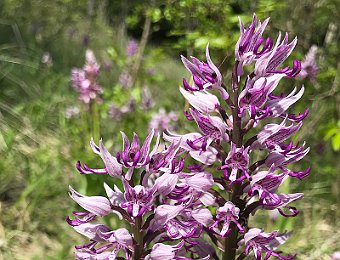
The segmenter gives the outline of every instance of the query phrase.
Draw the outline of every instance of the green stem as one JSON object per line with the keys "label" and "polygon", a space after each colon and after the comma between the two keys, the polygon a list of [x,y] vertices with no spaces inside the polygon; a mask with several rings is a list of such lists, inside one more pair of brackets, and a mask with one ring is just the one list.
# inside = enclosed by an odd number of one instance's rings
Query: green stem
{"label": "green stem", "polygon": [[99,140],[100,136],[100,122],[98,112],[98,107],[95,101],[91,101],[90,106],[90,110],[92,125],[92,129],[91,133],[94,140],[97,141]]}
{"label": "green stem", "polygon": [[143,231],[141,230],[142,224],[142,217],[137,217],[135,220],[135,224],[133,228],[134,238],[136,242],[135,250],[134,251],[133,260],[140,260],[142,257],[144,249],[143,242]]}
{"label": "green stem", "polygon": [[131,73],[132,81],[132,87],[136,81],[138,74],[138,72],[142,64],[143,58],[144,53],[148,39],[150,33],[151,27],[151,19],[150,15],[146,15],[145,21],[144,23],[142,36],[140,42],[138,49],[138,51],[135,59],[134,62]]}
{"label": "green stem", "polygon": [[[237,242],[238,234],[238,230],[237,226],[233,223],[230,224],[231,231],[227,238],[225,239],[223,260],[234,260],[236,256]],[[237,115],[237,111],[235,114],[233,110],[234,125],[232,137],[232,140],[239,148],[242,144],[241,125],[241,121]],[[238,202],[238,197],[240,196],[240,192],[242,192],[240,183],[234,183],[233,186],[233,192],[231,197],[231,201],[237,206]]]}
{"label": "green stem", "polygon": [[[237,147],[241,147],[243,142],[242,127],[242,123],[241,119],[238,115],[238,86],[234,94],[234,102],[235,106],[232,110],[233,120],[232,141]],[[231,231],[229,235],[225,238],[224,245],[224,249],[223,260],[233,260],[236,258],[236,254],[238,234],[238,230],[237,226],[233,223],[230,224]],[[231,202],[238,206],[239,202],[239,196],[241,195],[242,191],[241,187],[241,183],[234,183],[232,187],[233,190],[231,198]],[[239,171],[238,173],[237,175],[239,175]]]}
{"label": "green stem", "polygon": [[225,239],[224,248],[225,252],[224,250],[223,260],[234,260],[236,256],[236,250],[238,233],[236,225],[233,223],[231,223],[231,231],[227,238]]}

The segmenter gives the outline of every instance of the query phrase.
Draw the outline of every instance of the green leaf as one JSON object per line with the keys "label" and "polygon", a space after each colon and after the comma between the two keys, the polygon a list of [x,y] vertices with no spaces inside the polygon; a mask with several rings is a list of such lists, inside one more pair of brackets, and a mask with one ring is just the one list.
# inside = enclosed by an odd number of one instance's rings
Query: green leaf
{"label": "green leaf", "polygon": [[340,149],[340,131],[338,131],[332,139],[332,147],[334,151],[339,151]]}
{"label": "green leaf", "polygon": [[155,9],[153,10],[151,15],[152,19],[153,24],[154,23],[156,23],[162,18],[162,14],[160,10],[160,9],[156,8],[158,9]]}

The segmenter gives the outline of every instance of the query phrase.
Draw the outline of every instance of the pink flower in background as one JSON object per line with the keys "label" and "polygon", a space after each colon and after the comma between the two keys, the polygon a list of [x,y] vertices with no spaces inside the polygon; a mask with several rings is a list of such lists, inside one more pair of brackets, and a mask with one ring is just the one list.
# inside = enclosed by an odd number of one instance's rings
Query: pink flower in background
{"label": "pink flower in background", "polygon": [[317,46],[313,45],[309,50],[301,64],[301,71],[298,75],[297,77],[304,79],[307,78],[311,80],[311,81],[315,81],[318,71],[318,67],[316,59],[317,50]]}
{"label": "pink flower in background", "polygon": [[338,252],[334,252],[331,257],[331,260],[340,260],[340,251],[336,251]]}
{"label": "pink flower in background", "polygon": [[77,68],[72,69],[71,76],[72,87],[77,91],[79,95],[79,99],[83,102],[87,104],[91,102],[91,100],[97,100],[97,102],[101,102],[99,96],[103,91],[102,87],[96,81],[98,76],[100,72],[100,67],[97,62],[93,52],[90,50],[86,50],[86,63],[82,70]]}
{"label": "pink flower in background", "polygon": [[175,112],[171,111],[168,113],[166,112],[164,108],[161,108],[152,118],[149,124],[149,128],[151,129],[155,129],[156,131],[161,132],[168,129],[171,129],[171,123],[178,120],[178,118]]}
{"label": "pink flower in background", "polygon": [[65,113],[65,117],[69,119],[74,117],[78,117],[80,113],[80,111],[79,107],[75,106],[71,106],[67,108],[66,107]]}
{"label": "pink flower in background", "polygon": [[119,83],[123,88],[127,88],[126,89],[131,87],[132,85],[132,78],[129,72],[130,71],[124,70],[123,70],[119,77]]}
{"label": "pink flower in background", "polygon": [[117,120],[121,120],[123,114],[119,106],[115,104],[111,104],[108,109],[108,114],[109,118]]}
{"label": "pink flower in background", "polygon": [[133,56],[137,53],[138,49],[138,43],[137,41],[132,39],[133,40],[129,40],[127,44],[126,50],[126,54],[128,57],[132,57]]}
{"label": "pink flower in background", "polygon": [[148,110],[154,106],[154,102],[155,103],[149,88],[147,86],[143,86],[142,90],[141,99],[141,105],[142,109]]}
{"label": "pink flower in background", "polygon": [[120,108],[122,113],[124,114],[135,111],[136,107],[136,100],[134,98],[130,98],[127,103]]}

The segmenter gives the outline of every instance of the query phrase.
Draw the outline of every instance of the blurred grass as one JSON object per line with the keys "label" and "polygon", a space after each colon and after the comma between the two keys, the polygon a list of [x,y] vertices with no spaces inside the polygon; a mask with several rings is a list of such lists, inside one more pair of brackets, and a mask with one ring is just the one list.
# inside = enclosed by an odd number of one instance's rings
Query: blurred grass
{"label": "blurred grass", "polygon": [[[27,71],[19,61],[14,67],[3,59],[1,64],[9,71],[4,75],[2,85],[6,85],[0,103],[0,150],[1,154],[0,169],[0,259],[63,259],[72,257],[74,245],[83,243],[85,240],[70,228],[64,220],[76,207],[68,195],[68,184],[80,188],[85,193],[87,178],[92,184],[99,183],[95,190],[103,192],[102,185],[103,179],[96,176],[81,176],[75,169],[75,162],[79,159],[96,164],[100,163],[97,157],[93,154],[88,145],[89,137],[83,127],[86,123],[76,119],[71,122],[65,119],[64,112],[67,104],[72,104],[77,98],[69,86],[69,73],[60,73],[40,67],[37,60],[32,62],[34,71]],[[172,110],[174,102],[180,96],[169,98],[179,84],[179,77],[184,71],[178,62],[165,56],[158,57],[157,72],[162,74],[166,84],[162,83],[162,91],[158,91],[159,85],[151,86],[151,91],[155,98],[164,101],[161,105]],[[139,132],[142,137],[146,136],[147,125],[145,118],[128,115],[123,122],[119,123],[107,118],[103,121],[102,134],[106,142],[113,138],[111,145],[120,145],[122,139],[115,129],[124,130],[129,134],[133,131]],[[140,130],[135,128],[141,125]]]}

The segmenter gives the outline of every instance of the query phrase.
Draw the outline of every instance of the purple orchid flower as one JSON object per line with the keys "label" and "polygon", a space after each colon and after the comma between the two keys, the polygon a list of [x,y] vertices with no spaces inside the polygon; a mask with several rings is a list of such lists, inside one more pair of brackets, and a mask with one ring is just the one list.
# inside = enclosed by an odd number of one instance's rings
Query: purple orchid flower
{"label": "purple orchid flower", "polygon": [[278,37],[275,45],[271,51],[263,55],[256,61],[255,68],[254,72],[257,78],[274,74],[278,73],[279,74],[283,74],[287,77],[292,78],[296,76],[301,70],[301,65],[300,61],[296,60],[294,61],[293,68],[286,67],[282,69],[277,69],[277,67],[283,63],[288,57],[291,53],[295,47],[297,43],[297,37],[290,43],[288,43],[288,34],[286,33],[284,38],[281,42],[281,33]]}
{"label": "purple orchid flower", "polygon": [[254,14],[252,22],[245,30],[244,25],[241,19],[239,19],[240,25],[240,36],[235,48],[235,54],[236,60],[240,62],[238,69],[238,75],[242,76],[244,72],[243,71],[243,66],[251,63],[256,60],[264,54],[269,52],[274,44],[270,38],[267,38],[261,49],[261,46],[264,40],[262,37],[262,35],[269,21],[269,17],[262,23],[258,20],[255,14]]}
{"label": "purple orchid flower", "polygon": [[211,214],[209,210],[201,208],[193,209],[190,202],[189,203],[176,206],[172,206],[168,205],[160,206],[156,209],[154,219],[152,223],[151,229],[155,230],[159,229],[159,224],[162,223],[168,237],[173,240],[182,239],[194,238],[198,238],[202,232],[203,227],[207,227],[213,223],[213,219]]}
{"label": "purple orchid flower", "polygon": [[[228,142],[229,141],[229,137],[227,133],[226,132],[229,127],[227,125],[220,117],[216,116],[206,116],[201,113],[197,110],[195,109],[191,109],[190,112],[198,127],[203,134],[208,138],[210,138],[218,143],[222,141]],[[195,146],[193,142],[189,142],[188,145],[192,144],[193,148]],[[202,150],[206,149],[206,147],[202,147]]]}
{"label": "purple orchid flower", "polygon": [[135,187],[131,187],[127,181],[123,179],[123,183],[125,191],[124,196],[124,202],[123,202],[119,205],[128,212],[128,214],[135,218],[143,216],[145,213],[150,212],[153,208],[153,201],[155,192],[155,188],[147,188],[141,185],[136,185]]}
{"label": "purple orchid flower", "polygon": [[158,229],[162,228],[163,224],[176,217],[185,207],[183,204],[181,205],[162,205],[158,206],[155,210],[155,216],[152,221],[150,225],[150,229],[154,231]]}
{"label": "purple orchid flower", "polygon": [[265,161],[265,165],[269,166],[273,165],[284,170],[287,165],[298,161],[305,157],[308,153],[310,149],[308,148],[307,147],[304,151],[303,149],[304,147],[304,143],[302,146],[296,149],[287,150],[283,150],[279,148],[272,151],[269,154]]}
{"label": "purple orchid flower", "polygon": [[[171,173],[178,172],[182,170],[184,165],[181,160],[182,159],[177,160],[179,148],[180,150],[181,140],[177,142],[173,142],[170,146],[161,151],[157,151],[159,143],[159,138],[158,138],[154,149],[153,150],[150,154],[150,162],[146,167],[146,169],[150,174],[159,171],[168,172],[169,169]],[[176,165],[177,162],[181,164],[177,166],[176,168]],[[146,175],[147,177],[150,175]]]}
{"label": "purple orchid flower", "polygon": [[275,74],[268,77],[262,77],[255,81],[248,78],[246,85],[244,90],[240,93],[239,98],[240,116],[244,116],[244,110],[247,110],[250,114],[255,112],[253,110],[260,112],[265,108],[265,104],[269,98],[269,96],[277,86],[279,82],[283,76],[282,74]]}
{"label": "purple orchid flower", "polygon": [[[260,204],[262,208],[270,210],[277,209],[282,216],[288,217],[295,216],[299,213],[295,208],[287,205],[294,201],[303,198],[303,193],[289,194],[277,194],[275,193],[278,188],[288,177],[287,173],[274,174],[274,166],[268,171],[262,171],[254,175],[252,180],[249,185],[245,187],[244,191],[247,192],[250,198],[258,194]],[[285,213],[284,209],[288,209],[291,214]]]}
{"label": "purple orchid flower", "polygon": [[211,173],[205,172],[195,172],[190,174],[184,173],[179,173],[179,182],[174,188],[168,195],[168,197],[175,200],[179,203],[189,203],[194,200],[194,201],[198,200],[200,202],[204,205],[208,206],[209,205],[213,205],[215,201],[215,197],[209,192],[208,192],[213,185],[214,181]]}
{"label": "purple orchid flower", "polygon": [[200,91],[206,89],[218,89],[223,99],[225,100],[229,98],[229,95],[222,86],[222,75],[218,69],[213,63],[210,57],[209,51],[209,47],[207,44],[206,51],[206,57],[207,63],[201,61],[194,57],[191,57],[192,61],[191,62],[183,56],[181,56],[182,61],[187,70],[192,74],[194,84],[191,87],[185,79],[183,79],[183,85],[185,90],[190,91]]}
{"label": "purple orchid flower", "polygon": [[66,221],[67,221],[69,225],[74,226],[72,227],[87,223],[91,221],[96,218],[97,215],[89,212],[78,212],[74,211],[73,213],[76,217],[76,218],[72,220],[68,217],[66,217]]}
{"label": "purple orchid flower", "polygon": [[281,147],[283,142],[289,138],[295,133],[299,130],[302,125],[302,121],[297,124],[291,124],[290,126],[286,126],[285,121],[286,123],[286,120],[282,120],[281,124],[268,124],[263,127],[257,135],[256,134],[257,140],[253,143],[251,144],[250,148],[254,150],[255,149],[261,149],[266,148],[270,150]]}
{"label": "purple orchid flower", "polygon": [[[277,258],[281,260],[290,260],[295,258],[295,256],[282,256],[271,248],[275,247],[275,248],[284,242],[287,239],[283,238],[288,234],[279,235],[278,232],[266,233],[259,229],[255,228],[251,228],[244,236],[244,238],[239,243],[240,246],[245,245],[246,247],[244,252],[246,255],[250,254],[250,249],[252,249],[254,253],[256,260],[267,260],[272,256]],[[266,253],[264,257],[260,254],[263,252]]]}
{"label": "purple orchid flower", "polygon": [[[229,168],[230,169],[230,173],[229,174],[226,170],[225,173],[225,177],[232,182],[238,182],[242,181],[246,178],[250,180],[251,180],[251,178],[247,169],[249,164],[249,147],[245,148],[243,147],[237,148],[235,144],[231,142],[231,151],[229,152],[224,165],[219,168],[223,170]],[[243,175],[238,177],[237,174],[238,170],[241,170],[243,173]]]}
{"label": "purple orchid flower", "polygon": [[124,166],[129,169],[127,174],[125,176],[126,180],[130,180],[133,172],[133,169],[142,167],[146,165],[150,162],[149,152],[152,139],[154,135],[154,131],[153,128],[146,138],[144,144],[140,147],[140,142],[138,136],[134,133],[133,140],[131,144],[125,133],[121,132],[123,139],[123,151],[117,153],[117,158],[118,162]]}
{"label": "purple orchid flower", "polygon": [[80,161],[77,162],[76,167],[80,173],[85,174],[108,174],[111,176],[116,177],[120,177],[122,174],[122,166],[117,160],[114,156],[111,155],[105,147],[102,140],[100,140],[99,146],[96,145],[93,140],[91,140],[90,145],[94,153],[95,153],[101,157],[105,165],[105,168],[101,169],[97,169],[89,168],[85,163],[82,167]]}
{"label": "purple orchid flower", "polygon": [[[106,226],[101,224],[89,224],[85,224],[74,227],[75,230],[81,234],[89,238],[91,242],[89,244],[81,246],[76,246],[77,251],[76,256],[77,259],[115,259],[121,249],[125,252],[126,259],[131,259],[131,252],[133,249],[133,239],[126,228],[122,228],[112,231]],[[99,243],[104,243],[107,245],[97,248],[94,247]],[[104,251],[109,250],[111,251]]]}
{"label": "purple orchid flower", "polygon": [[[211,165],[215,163],[218,159],[217,154],[218,156],[218,151],[210,145],[213,140],[204,136],[199,133],[193,133],[182,135],[175,134],[167,131],[169,133],[163,133],[164,140],[171,142],[180,142],[181,140],[180,147],[185,150],[189,152],[190,156],[194,159],[202,163],[207,165]],[[197,149],[198,147],[205,147],[205,151]]]}
{"label": "purple orchid flower", "polygon": [[[233,204],[233,203],[228,201],[221,207],[217,209],[216,214],[216,220],[210,228],[223,237],[224,237],[228,236],[231,231],[230,227],[230,223],[233,222],[243,234],[244,230],[238,221],[239,217],[240,209]],[[216,227],[220,222],[223,222],[223,226],[220,232]]]}
{"label": "purple orchid flower", "polygon": [[296,93],[296,87],[288,96],[284,97],[280,97],[270,96],[268,102],[266,102],[265,106],[269,108],[272,117],[278,117],[287,110],[287,109],[301,98],[304,92],[304,87],[302,87],[300,91]]}

